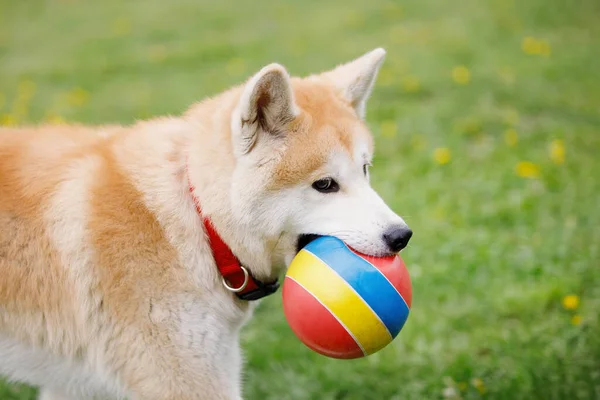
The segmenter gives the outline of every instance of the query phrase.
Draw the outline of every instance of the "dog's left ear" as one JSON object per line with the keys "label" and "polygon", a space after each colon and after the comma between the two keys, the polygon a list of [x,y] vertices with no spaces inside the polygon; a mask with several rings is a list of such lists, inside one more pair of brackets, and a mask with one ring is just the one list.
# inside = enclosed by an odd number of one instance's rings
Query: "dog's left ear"
{"label": "dog's left ear", "polygon": [[260,135],[264,133],[272,138],[284,134],[286,126],[299,114],[294,98],[289,75],[283,66],[273,63],[263,68],[246,83],[238,104],[232,116],[232,130],[236,144],[236,150],[241,154],[245,154],[252,150]]}
{"label": "dog's left ear", "polygon": [[339,66],[332,70],[322,74],[329,81],[336,87],[355,110],[360,118],[364,119],[365,115],[366,102],[371,93],[380,67],[384,60],[386,52],[383,48],[377,48],[350,62]]}

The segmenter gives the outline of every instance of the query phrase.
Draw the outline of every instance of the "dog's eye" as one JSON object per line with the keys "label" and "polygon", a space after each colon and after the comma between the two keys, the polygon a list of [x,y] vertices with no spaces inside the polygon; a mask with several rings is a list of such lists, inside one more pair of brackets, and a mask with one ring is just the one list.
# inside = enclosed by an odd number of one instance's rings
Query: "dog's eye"
{"label": "dog's eye", "polygon": [[314,189],[322,193],[331,193],[338,192],[339,190],[339,186],[337,182],[331,178],[325,178],[318,180],[313,183],[312,186]]}
{"label": "dog's eye", "polygon": [[368,176],[369,168],[370,165],[368,164],[364,164],[363,166],[363,170],[364,176]]}

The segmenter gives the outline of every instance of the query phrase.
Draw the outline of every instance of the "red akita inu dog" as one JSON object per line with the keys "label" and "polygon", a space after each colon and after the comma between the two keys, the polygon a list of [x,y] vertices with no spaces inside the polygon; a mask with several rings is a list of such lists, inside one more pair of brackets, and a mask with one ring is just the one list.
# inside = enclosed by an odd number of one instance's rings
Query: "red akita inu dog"
{"label": "red akita inu dog", "polygon": [[328,72],[306,78],[290,78],[282,65],[267,65],[244,84],[191,107],[182,117],[159,118],[125,127],[48,126],[0,129],[0,375],[40,386],[42,399],[120,398],[170,400],[199,399],[241,399],[239,329],[250,316],[256,299],[276,290],[273,282],[302,246],[317,235],[335,235],[360,252],[376,255],[396,253],[406,245],[412,234],[402,219],[389,209],[369,185],[368,171],[373,149],[371,136],[364,123],[365,104],[386,51],[378,49]]}

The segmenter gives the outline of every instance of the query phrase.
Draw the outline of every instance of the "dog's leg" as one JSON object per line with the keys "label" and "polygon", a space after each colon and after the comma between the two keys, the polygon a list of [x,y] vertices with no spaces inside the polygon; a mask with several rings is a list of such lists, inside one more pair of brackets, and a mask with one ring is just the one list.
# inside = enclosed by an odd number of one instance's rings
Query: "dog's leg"
{"label": "dog's leg", "polygon": [[69,397],[61,393],[45,388],[41,388],[40,391],[39,395],[38,400],[72,400]]}
{"label": "dog's leg", "polygon": [[205,334],[192,335],[206,345],[195,348],[195,343],[191,341],[191,350],[187,345],[180,348],[176,346],[168,346],[153,347],[148,340],[143,347],[143,353],[138,360],[134,355],[129,360],[135,360],[136,367],[132,371],[135,375],[127,376],[125,383],[133,400],[243,400],[241,388],[241,353],[237,336],[227,338],[227,335],[215,329],[213,338],[209,338],[212,334]]}
{"label": "dog's leg", "polygon": [[232,346],[230,358],[231,358],[230,367],[232,371],[234,378],[231,383],[234,391],[234,396],[235,400],[243,400],[241,390],[242,372],[242,368],[243,362],[240,344],[238,339],[236,339],[233,346]]}

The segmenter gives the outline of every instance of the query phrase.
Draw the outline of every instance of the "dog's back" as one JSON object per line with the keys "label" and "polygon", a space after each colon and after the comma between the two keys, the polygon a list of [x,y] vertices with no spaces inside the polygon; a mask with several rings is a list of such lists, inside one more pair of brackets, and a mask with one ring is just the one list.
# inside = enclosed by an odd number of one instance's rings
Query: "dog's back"
{"label": "dog's back", "polygon": [[[85,166],[81,165],[84,171],[75,171],[77,158],[94,146],[99,139],[83,129],[51,128],[12,129],[0,130],[0,227],[0,270],[3,277],[0,281],[0,332],[10,331],[16,337],[35,344],[50,344],[60,347],[60,342],[73,335],[65,332],[72,332],[72,320],[75,285],[59,259],[54,241],[70,227],[53,225],[52,214],[69,205],[69,195],[60,190],[61,185],[77,190],[78,180],[77,174],[85,173]],[[71,213],[75,214],[79,211],[72,208]],[[73,192],[71,199],[78,194]]]}
{"label": "dog's back", "polygon": [[[102,394],[114,379],[102,381],[84,365],[95,364],[113,366],[136,351],[129,341],[144,331],[144,324],[137,325],[139,315],[148,314],[148,300],[141,292],[153,284],[166,289],[182,279],[171,275],[164,269],[177,259],[176,252],[166,239],[153,213],[149,211],[132,178],[117,159],[115,149],[124,150],[117,133],[130,134],[125,128],[109,127],[50,126],[37,128],[7,129],[0,132],[0,284],[0,374],[46,387],[86,387],[91,393]],[[119,388],[112,388],[111,394],[119,393]]]}
{"label": "dog's back", "polygon": [[85,259],[89,253],[84,239],[86,228],[83,222],[91,181],[98,167],[98,156],[106,142],[94,129],[81,127],[49,126],[42,127],[0,130],[0,247],[0,359],[0,372],[12,378],[38,384],[69,378],[75,380],[89,380],[82,366],[73,365],[73,360],[82,359],[94,333],[92,328],[94,307],[89,298],[82,298],[82,292],[91,288],[84,285],[91,272],[72,268],[85,268]]}

